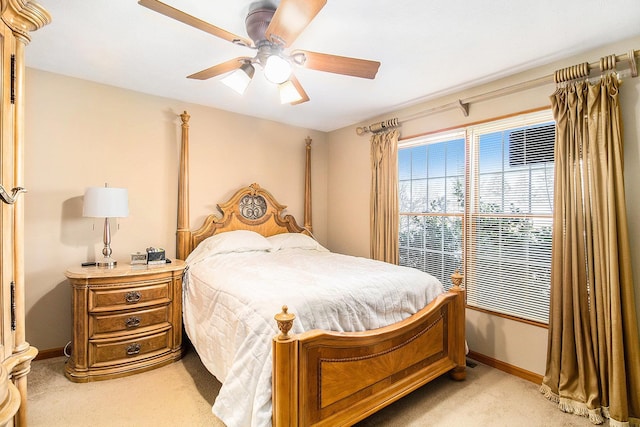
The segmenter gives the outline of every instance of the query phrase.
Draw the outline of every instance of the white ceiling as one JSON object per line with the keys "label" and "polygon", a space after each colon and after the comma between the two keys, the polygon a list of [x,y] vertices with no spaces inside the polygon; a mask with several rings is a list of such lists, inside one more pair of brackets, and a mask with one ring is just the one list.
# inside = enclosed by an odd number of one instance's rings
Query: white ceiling
{"label": "white ceiling", "polygon": [[[489,81],[596,47],[640,34],[640,1],[632,0],[330,0],[291,47],[301,49],[380,61],[381,65],[375,81],[303,69],[294,71],[310,98],[309,102],[296,106],[280,105],[276,86],[267,82],[259,68],[244,96],[238,95],[220,82],[220,76],[205,81],[186,79],[187,75],[239,56],[254,56],[254,51],[220,39],[138,5],[136,0],[37,0],[53,17],[52,23],[32,34],[32,40],[26,51],[26,66],[56,73],[322,131],[329,131],[478,82]],[[167,4],[238,35],[245,36],[244,20],[251,0],[164,0]]]}

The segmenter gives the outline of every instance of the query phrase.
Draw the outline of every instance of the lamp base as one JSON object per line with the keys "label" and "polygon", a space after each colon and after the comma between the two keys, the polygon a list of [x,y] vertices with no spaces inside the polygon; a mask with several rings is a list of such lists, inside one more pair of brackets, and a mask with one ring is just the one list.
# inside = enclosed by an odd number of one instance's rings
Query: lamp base
{"label": "lamp base", "polygon": [[117,265],[117,261],[114,259],[110,257],[105,257],[101,259],[96,261],[96,265],[97,267],[106,268],[113,268]]}

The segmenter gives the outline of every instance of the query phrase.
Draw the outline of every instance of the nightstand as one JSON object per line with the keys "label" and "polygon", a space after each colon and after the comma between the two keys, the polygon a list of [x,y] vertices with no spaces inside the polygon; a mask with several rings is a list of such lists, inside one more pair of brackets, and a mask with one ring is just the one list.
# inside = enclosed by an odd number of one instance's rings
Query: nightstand
{"label": "nightstand", "polygon": [[179,259],[160,266],[120,264],[113,268],[83,267],[72,267],[65,272],[72,289],[73,332],[71,356],[65,367],[65,375],[73,382],[87,382],[121,377],[156,368],[180,359],[182,354],[182,279],[185,263]]}

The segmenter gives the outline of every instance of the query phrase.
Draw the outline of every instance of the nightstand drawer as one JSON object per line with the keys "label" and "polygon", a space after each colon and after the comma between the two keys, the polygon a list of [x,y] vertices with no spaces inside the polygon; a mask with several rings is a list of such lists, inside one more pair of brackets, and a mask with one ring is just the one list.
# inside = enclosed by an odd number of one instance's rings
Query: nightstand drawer
{"label": "nightstand drawer", "polygon": [[117,313],[93,314],[89,316],[89,338],[99,338],[103,335],[107,334],[117,334],[123,332],[129,334],[143,331],[148,328],[157,325],[170,322],[170,306],[166,303],[165,305],[141,310]]}
{"label": "nightstand drawer", "polygon": [[170,291],[171,281],[165,281],[157,283],[141,286],[133,286],[125,288],[107,289],[90,289],[89,294],[89,312],[99,312],[121,310],[136,307],[142,307],[160,304],[165,304],[171,301],[171,295]]}
{"label": "nightstand drawer", "polygon": [[167,328],[156,333],[147,335],[129,336],[125,339],[115,340],[93,340],[89,341],[89,368],[96,368],[106,366],[110,366],[116,363],[127,363],[150,357],[155,357],[163,353],[169,352],[171,347],[172,331],[171,326],[167,324]]}

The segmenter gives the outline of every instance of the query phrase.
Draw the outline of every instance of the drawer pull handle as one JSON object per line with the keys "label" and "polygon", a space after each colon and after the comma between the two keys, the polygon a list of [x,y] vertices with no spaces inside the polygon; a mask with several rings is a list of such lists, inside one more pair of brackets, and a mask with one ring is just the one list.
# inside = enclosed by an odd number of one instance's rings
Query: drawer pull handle
{"label": "drawer pull handle", "polygon": [[140,344],[136,343],[134,343],[127,346],[126,351],[127,355],[131,356],[136,355],[140,353],[141,348]]}
{"label": "drawer pull handle", "polygon": [[130,291],[125,295],[125,299],[127,303],[135,303],[140,301],[141,297],[141,293],[138,291]]}
{"label": "drawer pull handle", "polygon": [[132,328],[137,327],[140,325],[141,321],[139,317],[137,317],[133,316],[135,317],[130,317],[126,319],[125,324],[126,327],[128,328]]}

